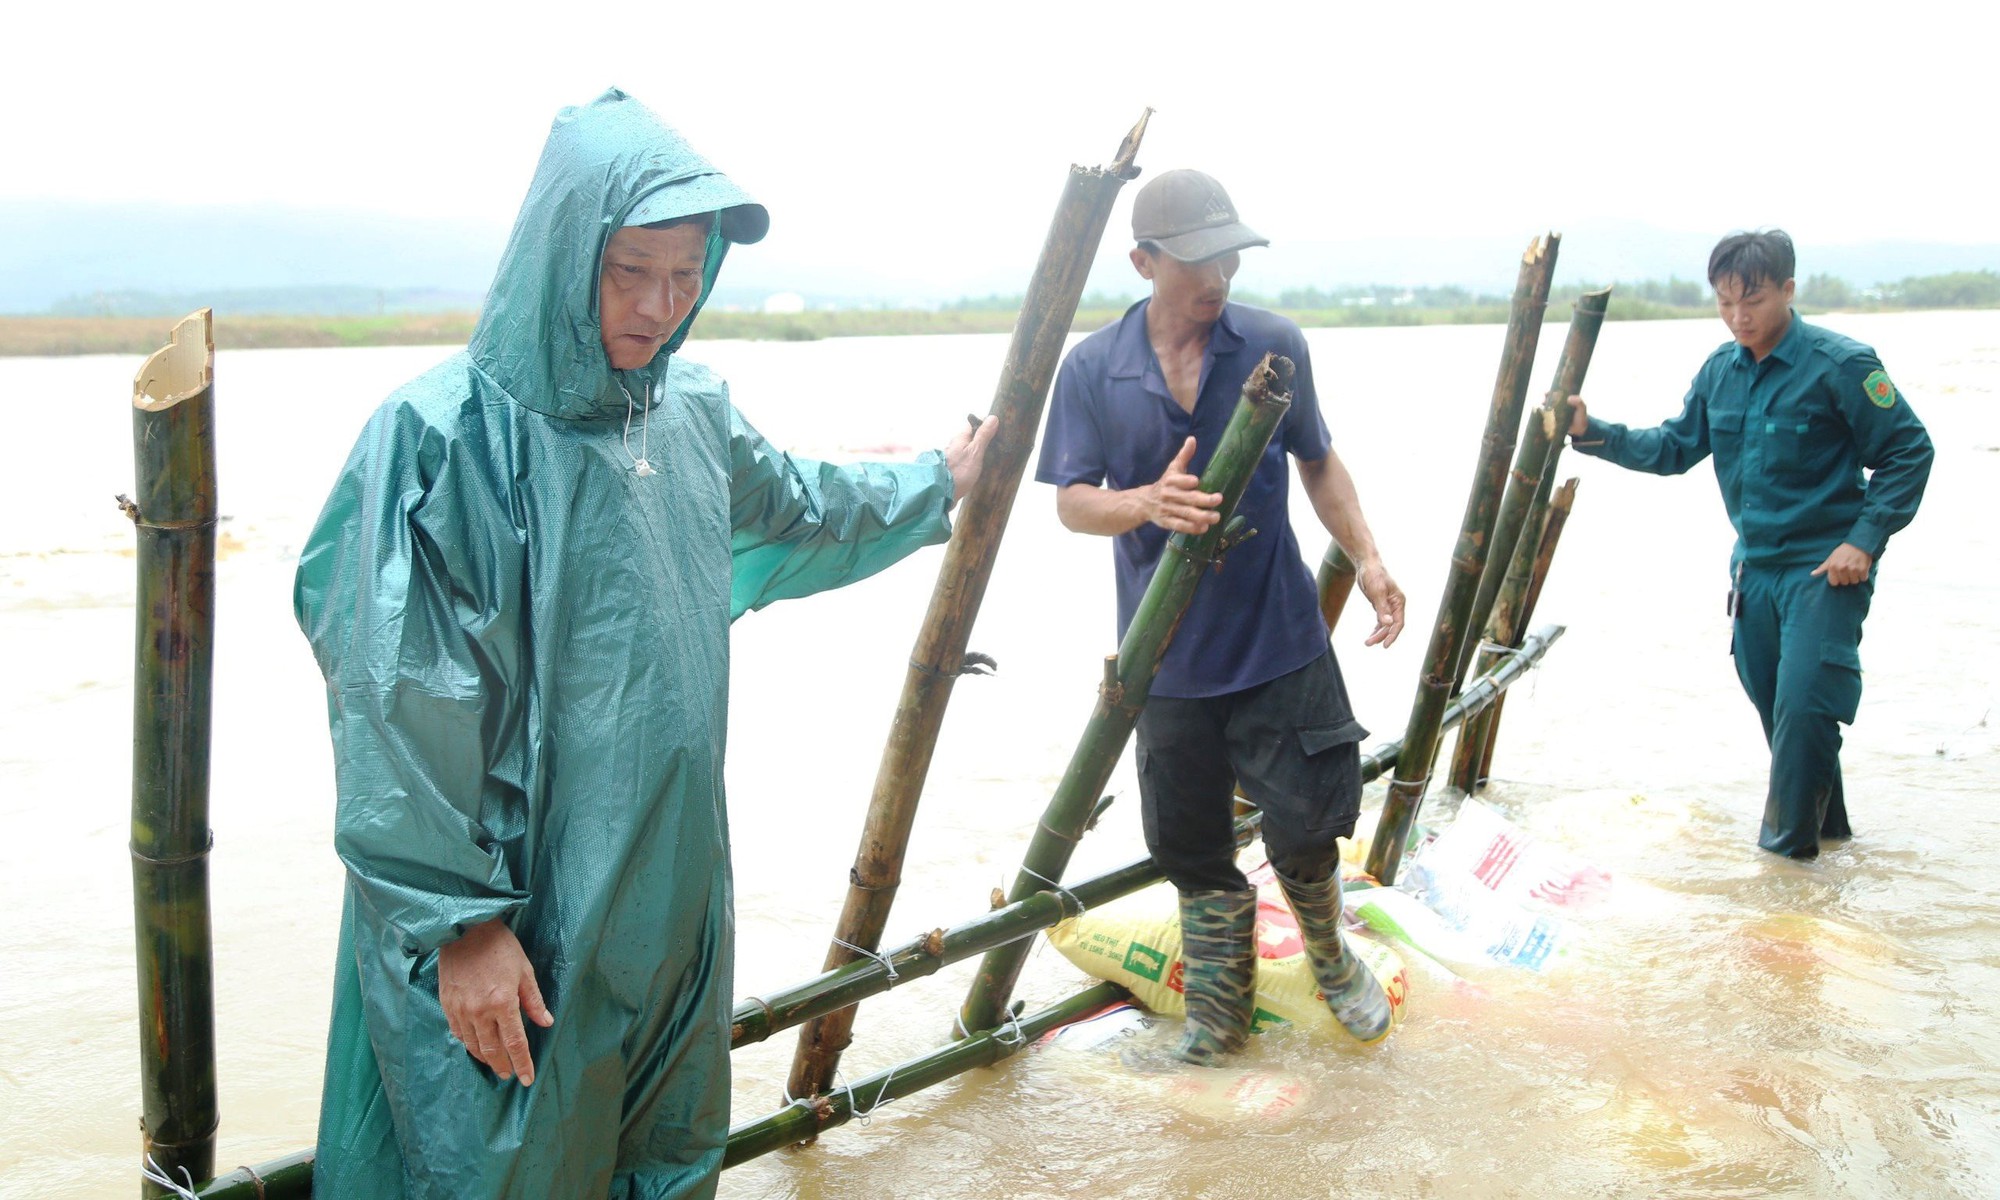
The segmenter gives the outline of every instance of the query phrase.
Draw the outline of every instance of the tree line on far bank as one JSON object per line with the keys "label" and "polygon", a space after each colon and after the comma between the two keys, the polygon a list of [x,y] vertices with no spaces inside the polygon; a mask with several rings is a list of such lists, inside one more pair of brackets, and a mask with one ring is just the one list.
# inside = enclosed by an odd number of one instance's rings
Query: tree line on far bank
{"label": "tree line on far bank", "polygon": [[[2000,270],[1979,270],[1910,277],[1863,288],[1831,274],[1813,274],[1798,284],[1797,303],[1809,309],[1821,311],[1861,311],[2000,307]],[[1451,313],[1507,308],[1510,296],[1455,286],[1418,286],[1367,285],[1329,288],[1310,287],[1282,289],[1275,294],[1237,289],[1232,297],[1244,303],[1285,312],[1327,313],[1345,309],[1413,310],[1423,312]],[[1675,310],[1704,315],[1712,311],[1712,294],[1705,282],[1673,277],[1617,283],[1609,316],[1634,318],[1677,315]],[[963,299],[943,306],[946,311],[969,312],[1016,311],[1021,297],[992,295]],[[1138,298],[1128,294],[1093,293],[1083,298],[1081,310],[1123,309]],[[1563,286],[1562,292],[1574,294],[1606,286],[1597,282]]]}

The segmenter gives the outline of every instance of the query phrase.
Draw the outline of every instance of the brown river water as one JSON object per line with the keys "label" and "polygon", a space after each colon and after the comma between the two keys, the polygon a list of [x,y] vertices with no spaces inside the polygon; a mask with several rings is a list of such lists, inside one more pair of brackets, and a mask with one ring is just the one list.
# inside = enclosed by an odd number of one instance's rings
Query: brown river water
{"label": "brown river water", "polygon": [[[727,1197],[1858,1196],[2000,1195],[2000,808],[1999,621],[2000,313],[1828,317],[1827,323],[1875,345],[1939,445],[1926,508],[1885,555],[1865,643],[1866,693],[1844,757],[1856,838],[1809,865],[1780,862],[1755,850],[1766,757],[1755,716],[1731,672],[1723,598],[1731,537],[1709,468],[1662,480],[1566,455],[1582,491],[1537,617],[1570,631],[1510,699],[1488,801],[1530,833],[1610,873],[1610,900],[1578,918],[1576,949],[1547,974],[1497,974],[1476,991],[1415,981],[1406,1025],[1371,1051],[1283,1029],[1256,1039],[1244,1063],[1295,1101],[1278,1112],[1191,1104],[1104,1056],[1037,1050],[896,1102],[802,1150],[775,1153],[724,1175]],[[138,1085],[128,857],[132,535],[111,497],[131,487],[128,400],[137,358],[0,361],[0,828],[0,1197],[130,1196],[136,1186]],[[217,358],[222,526],[212,814],[222,1168],[284,1156],[312,1141],[339,899],[322,690],[288,607],[295,553],[364,416],[387,391],[449,351],[390,349],[225,352]],[[942,552],[935,548],[855,588],[750,615],[736,626],[730,780],[740,942],[737,995],[765,993],[816,972],[842,897],[882,741]],[[1000,674],[956,687],[888,941],[975,916],[1005,883],[1088,715],[1113,630],[1109,544],[1060,530],[1049,488],[1026,484],[971,646],[999,659]],[[1390,566],[1410,594],[1411,628],[1392,650],[1365,650],[1358,606],[1335,634],[1359,714],[1378,740],[1400,736],[1465,495],[1502,337],[1497,326],[1309,332],[1324,407]],[[937,442],[990,398],[1004,336],[692,345],[733,382],[736,403],[775,441],[821,457],[896,457]],[[1585,394],[1600,415],[1645,424],[1677,412],[1689,377],[1725,331],[1704,321],[1606,325]],[[970,963],[863,1004],[845,1073],[856,1080],[946,1041]],[[786,1034],[735,1055],[735,1120],[777,1109],[794,1039]],[[1079,852],[1074,878],[1142,853],[1129,756],[1111,783],[1121,799]],[[1045,946],[1033,952],[1021,991],[1034,1008],[1079,990],[1083,976]],[[1546,329],[1534,395],[1545,388],[1563,330]],[[1327,541],[1295,499],[1301,542],[1315,556]]]}

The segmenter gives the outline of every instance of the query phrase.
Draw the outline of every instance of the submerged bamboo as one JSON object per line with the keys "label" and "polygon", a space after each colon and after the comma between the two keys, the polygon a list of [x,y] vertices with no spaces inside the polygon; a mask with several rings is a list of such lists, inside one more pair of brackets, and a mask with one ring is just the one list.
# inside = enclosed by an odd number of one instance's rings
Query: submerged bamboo
{"label": "submerged bamboo", "polygon": [[[168,1177],[201,1182],[212,1176],[217,1123],[211,933],[207,859],[211,843],[208,804],[217,503],[214,436],[212,315],[203,308],[177,324],[167,345],[148,358],[133,382],[135,499],[119,498],[137,531],[137,585],[131,838],[140,1033],[142,1158]],[[166,1194],[149,1181],[142,1194]]]}
{"label": "submerged bamboo", "polygon": [[[1548,506],[1518,608],[1518,627],[1525,627],[1532,616],[1543,586],[1546,581],[1563,528],[1572,510],[1578,479],[1572,478],[1556,491]],[[1478,755],[1475,777],[1482,780],[1489,778],[1499,722],[1504,710],[1504,696],[1475,722],[1461,727],[1461,739],[1470,737]]]}
{"label": "submerged bamboo", "polygon": [[[755,1043],[805,1020],[887,990],[902,978],[933,974],[939,968],[999,944],[1024,939],[1083,908],[1096,907],[1164,879],[1159,867],[1149,857],[1068,888],[1051,887],[947,931],[936,931],[874,959],[854,962],[763,998],[739,1002],[733,1014],[732,1049]],[[287,1200],[309,1194],[312,1153],[305,1150],[288,1158],[229,1173],[199,1192],[203,1200]],[[1489,708],[1528,670],[1534,668],[1564,632],[1563,626],[1548,626],[1524,640],[1521,649],[1490,672],[1472,681],[1445,710],[1444,725],[1449,728]],[[1361,781],[1370,783],[1395,767],[1401,744],[1390,740],[1361,757]],[[1262,814],[1254,812],[1234,823],[1235,840],[1240,847],[1256,835]],[[812,1137],[809,1130],[780,1136],[777,1144]],[[764,1123],[742,1127],[745,1149],[754,1135],[748,1131]],[[1036,1017],[1023,1020],[1023,1031],[1035,1028]],[[824,1096],[813,1103],[835,1103],[838,1097]],[[867,1079],[852,1090],[867,1095]],[[1012,1026],[997,1032],[1008,1037]]]}
{"label": "submerged bamboo", "polygon": [[[1001,421],[986,454],[980,479],[962,505],[908,669],[879,767],[859,848],[850,875],[850,889],[824,964],[829,970],[877,949],[897,890],[913,822],[945,712],[1040,423],[1043,407],[1094,257],[1121,185],[1139,173],[1133,163],[1150,114],[1150,108],[1123,140],[1109,168],[1072,167],[1014,329],[991,410]],[[825,1089],[850,1038],[855,1012],[846,1009],[818,1019],[801,1032],[788,1085],[790,1095],[813,1095]]]}
{"label": "submerged bamboo", "polygon": [[[1221,493],[1220,519],[1201,535],[1172,534],[1116,655],[1107,658],[1096,705],[1064,775],[1039,822],[1008,899],[1017,900],[1059,881],[1136,723],[1162,659],[1201,578],[1233,542],[1247,535],[1233,513],[1282,416],[1289,409],[1293,367],[1290,360],[1267,354],[1244,382],[1239,403],[1200,480],[1201,491]],[[959,1018],[964,1030],[988,1029],[998,1023],[1026,955],[1026,945],[1017,942],[987,953]]]}
{"label": "submerged bamboo", "polygon": [[887,1103],[977,1067],[988,1066],[1015,1053],[1048,1032],[1127,997],[1124,987],[1102,982],[1069,999],[1029,1016],[1010,1018],[1003,1027],[978,1032],[828,1094],[801,1101],[730,1131],[723,1164],[725,1169],[777,1149],[808,1140],[859,1115],[865,1116]]}
{"label": "submerged bamboo", "polygon": [[1385,884],[1393,883],[1427,787],[1441,729],[1441,717],[1456,684],[1461,650],[1497,516],[1497,511],[1525,404],[1529,377],[1560,241],[1554,233],[1536,240],[1523,256],[1480,455],[1416,697],[1403,740],[1403,753],[1391,782],[1366,864],[1367,871]]}
{"label": "submerged bamboo", "polygon": [[1337,541],[1330,541],[1317,574],[1316,581],[1319,606],[1329,633],[1334,629],[1354,586],[1357,575],[1357,566]]}
{"label": "submerged bamboo", "polygon": [[[1478,670],[1484,671],[1501,647],[1511,647],[1526,623],[1518,608],[1545,518],[1555,464],[1568,425],[1571,398],[1581,391],[1612,289],[1606,288],[1579,296],[1573,307],[1568,333],[1546,401],[1530,415],[1502,504],[1492,548],[1481,581],[1470,628],[1482,629],[1484,646]],[[1480,729],[1462,727],[1449,776],[1452,785],[1469,794],[1483,777],[1478,746],[1489,723],[1481,722]],[[1461,657],[1460,676],[1475,657],[1469,638]]]}

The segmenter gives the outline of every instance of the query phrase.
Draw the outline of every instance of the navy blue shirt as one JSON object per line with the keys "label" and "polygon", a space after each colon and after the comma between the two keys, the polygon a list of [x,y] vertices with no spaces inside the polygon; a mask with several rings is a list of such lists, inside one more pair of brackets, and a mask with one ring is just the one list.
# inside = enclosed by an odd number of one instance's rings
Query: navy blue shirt
{"label": "navy blue shirt", "polygon": [[[1126,490],[1155,483],[1189,435],[1198,440],[1190,471],[1203,472],[1238,404],[1243,381],[1267,352],[1289,357],[1296,366],[1292,403],[1235,510],[1259,533],[1228,552],[1221,570],[1202,579],[1151,688],[1153,695],[1189,698],[1221,695],[1256,686],[1306,665],[1327,651],[1328,634],[1319,610],[1315,580],[1301,556],[1289,519],[1289,454],[1314,462],[1330,452],[1330,436],[1319,409],[1304,337],[1296,324],[1276,314],[1237,304],[1226,304],[1205,348],[1194,411],[1186,413],[1172,397],[1146,332],[1147,299],[1133,306],[1119,321],[1087,337],[1068,354],[1056,380],[1036,479],[1059,487],[1081,483]],[[1149,522],[1114,538],[1118,634],[1122,641],[1170,535]]]}

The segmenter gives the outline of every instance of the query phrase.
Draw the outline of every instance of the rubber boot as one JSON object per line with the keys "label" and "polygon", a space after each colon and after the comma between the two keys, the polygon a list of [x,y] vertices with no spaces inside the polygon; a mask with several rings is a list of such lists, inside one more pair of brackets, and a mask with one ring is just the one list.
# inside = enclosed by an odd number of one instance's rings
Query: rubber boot
{"label": "rubber boot", "polygon": [[1248,1039],[1253,1017],[1256,958],[1254,935],[1257,894],[1253,889],[1240,891],[1210,891],[1180,895],[1180,909],[1183,946],[1183,986],[1187,1012],[1185,1031],[1175,1054],[1181,1060],[1201,1066],[1214,1065],[1218,1059],[1241,1048]]}
{"label": "rubber boot", "polygon": [[1366,1045],[1385,1039],[1392,1027],[1392,1009],[1380,983],[1347,943],[1342,926],[1343,897],[1337,875],[1312,884],[1277,876],[1295,914],[1317,984],[1336,1020],[1353,1036]]}

